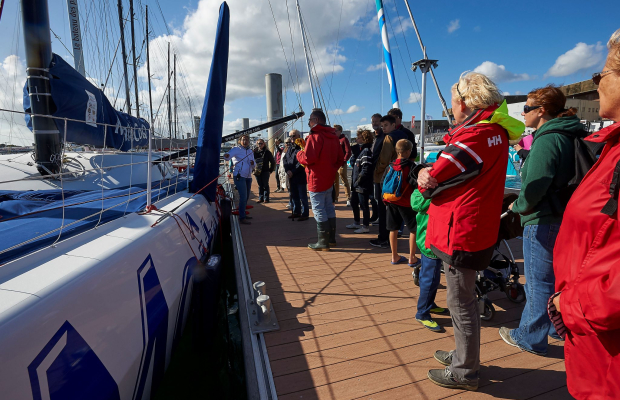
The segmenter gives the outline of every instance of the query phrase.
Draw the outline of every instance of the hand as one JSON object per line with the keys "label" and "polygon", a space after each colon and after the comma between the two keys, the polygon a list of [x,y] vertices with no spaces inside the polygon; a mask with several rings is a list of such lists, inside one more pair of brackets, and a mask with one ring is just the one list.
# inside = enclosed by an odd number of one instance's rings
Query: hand
{"label": "hand", "polygon": [[560,313],[561,313],[560,305],[560,301],[561,293],[553,299],[553,303],[556,308],[557,312]]}
{"label": "hand", "polygon": [[518,144],[515,144],[513,147],[517,152],[523,149],[523,147]]}
{"label": "hand", "polygon": [[286,172],[288,177],[291,178],[292,178],[293,174],[292,171],[288,171]]}
{"label": "hand", "polygon": [[418,176],[417,182],[419,187],[426,189],[432,189],[438,187],[438,182],[435,178],[430,175],[430,171],[432,167],[428,167],[420,170]]}
{"label": "hand", "polygon": [[251,160],[250,163],[251,166],[254,166],[255,165],[254,161]]}
{"label": "hand", "polygon": [[230,154],[226,153],[224,154],[224,158],[228,160],[230,158]]}
{"label": "hand", "polygon": [[508,207],[509,211],[510,210],[511,212],[513,207],[514,203],[515,202],[511,203]]}

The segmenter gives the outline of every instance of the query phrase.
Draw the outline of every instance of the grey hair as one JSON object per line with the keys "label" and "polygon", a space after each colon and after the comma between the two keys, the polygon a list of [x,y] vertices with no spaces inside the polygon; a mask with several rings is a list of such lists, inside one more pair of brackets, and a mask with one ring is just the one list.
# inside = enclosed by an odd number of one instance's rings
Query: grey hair
{"label": "grey hair", "polygon": [[606,65],[617,74],[620,74],[620,29],[617,29],[611,36],[607,44],[608,50],[608,54],[607,58]]}
{"label": "grey hair", "polygon": [[608,49],[611,49],[615,45],[619,45],[620,43],[620,29],[618,29],[612,34],[607,44]]}

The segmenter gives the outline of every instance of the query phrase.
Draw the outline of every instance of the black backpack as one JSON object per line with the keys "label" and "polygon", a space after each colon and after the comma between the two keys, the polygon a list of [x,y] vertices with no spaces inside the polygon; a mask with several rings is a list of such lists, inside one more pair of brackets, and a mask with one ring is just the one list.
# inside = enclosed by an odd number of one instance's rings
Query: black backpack
{"label": "black backpack", "polygon": [[554,213],[557,215],[562,215],[572,195],[588,172],[597,161],[597,153],[599,153],[598,144],[587,142],[583,139],[590,134],[584,130],[575,134],[563,131],[549,131],[537,136],[535,139],[551,133],[557,133],[573,139],[574,149],[574,162],[575,168],[574,175],[567,185],[557,190],[549,196],[550,203]]}

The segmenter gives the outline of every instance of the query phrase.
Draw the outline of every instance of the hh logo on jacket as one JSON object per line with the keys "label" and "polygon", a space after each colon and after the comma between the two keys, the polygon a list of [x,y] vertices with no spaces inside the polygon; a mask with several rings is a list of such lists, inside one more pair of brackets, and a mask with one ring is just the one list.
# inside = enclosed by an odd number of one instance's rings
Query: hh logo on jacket
{"label": "hh logo on jacket", "polygon": [[488,147],[491,147],[502,143],[501,135],[498,135],[491,138],[488,138]]}

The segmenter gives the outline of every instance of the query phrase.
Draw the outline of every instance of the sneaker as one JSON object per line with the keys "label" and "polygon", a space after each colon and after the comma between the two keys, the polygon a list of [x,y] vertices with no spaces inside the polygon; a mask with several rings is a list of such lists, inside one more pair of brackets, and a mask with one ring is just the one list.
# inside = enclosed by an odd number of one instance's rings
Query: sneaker
{"label": "sneaker", "polygon": [[364,226],[360,227],[360,228],[355,230],[354,233],[359,234],[367,233],[369,232],[369,228],[367,227],[362,227]]}
{"label": "sneaker", "polygon": [[499,330],[500,337],[504,340],[504,342],[514,347],[516,347],[523,351],[526,351],[535,355],[542,356],[546,356],[546,353],[537,352],[535,351],[520,347],[514,340],[511,336],[510,333],[510,329],[505,327],[501,327]]}
{"label": "sneaker", "polygon": [[349,207],[351,206],[351,202],[348,200],[347,199],[346,206]]}
{"label": "sneaker", "polygon": [[270,202],[269,199],[267,199],[263,201],[265,202],[263,203],[269,203]]}
{"label": "sneaker", "polygon": [[286,207],[286,209],[291,209],[292,208],[290,204],[287,204]]}
{"label": "sneaker", "polygon": [[416,321],[420,322],[423,326],[430,330],[434,332],[440,332],[442,331],[442,327],[438,325],[435,321],[431,319],[425,320],[421,320],[416,318]]}
{"label": "sneaker", "polygon": [[499,332],[500,337],[504,340],[504,342],[514,347],[520,348],[519,347],[512,337],[510,335],[510,329],[506,327],[500,327]]}
{"label": "sneaker", "polygon": [[443,315],[448,314],[448,310],[447,308],[439,307],[435,307],[430,309],[430,313],[439,315]]}
{"label": "sneaker", "polygon": [[427,375],[430,381],[434,383],[439,386],[452,389],[457,389],[475,391],[478,389],[478,383],[466,382],[459,382],[449,369],[449,366],[444,369],[439,369],[429,370]]}
{"label": "sneaker", "polygon": [[239,224],[250,225],[251,225],[251,222],[247,221],[247,217],[243,219],[241,219],[239,220]]}
{"label": "sneaker", "polygon": [[298,218],[298,222],[305,221],[309,219],[309,217],[307,216],[302,216]]}
{"label": "sneaker", "polygon": [[260,199],[255,202],[257,203],[262,203],[265,201],[262,199]]}
{"label": "sneaker", "polygon": [[378,225],[379,223],[379,219],[377,218],[374,219],[374,221],[371,217],[370,224],[371,225]]}
{"label": "sneaker", "polygon": [[440,350],[439,350],[434,353],[434,358],[441,364],[445,366],[447,366],[451,365],[452,361],[452,351],[448,352]]}
{"label": "sneaker", "polygon": [[246,215],[244,219],[248,220],[246,219],[252,219],[253,217]]}
{"label": "sneaker", "polygon": [[385,248],[389,248],[389,241],[385,240],[385,241],[377,239],[374,239],[369,241],[370,245],[374,247]]}
{"label": "sneaker", "polygon": [[358,229],[362,227],[359,223],[354,222],[354,223],[347,225],[346,226],[347,229]]}

